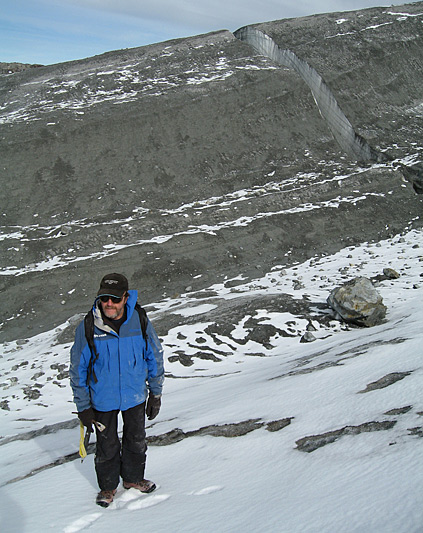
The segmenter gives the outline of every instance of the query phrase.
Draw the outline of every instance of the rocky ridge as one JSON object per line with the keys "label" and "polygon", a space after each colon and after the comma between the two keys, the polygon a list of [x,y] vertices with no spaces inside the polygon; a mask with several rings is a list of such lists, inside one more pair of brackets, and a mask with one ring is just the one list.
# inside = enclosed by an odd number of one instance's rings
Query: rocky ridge
{"label": "rocky ridge", "polygon": [[30,64],[14,62],[0,62],[0,74],[12,74],[17,72],[21,72],[28,69],[41,67],[44,65],[38,64]]}

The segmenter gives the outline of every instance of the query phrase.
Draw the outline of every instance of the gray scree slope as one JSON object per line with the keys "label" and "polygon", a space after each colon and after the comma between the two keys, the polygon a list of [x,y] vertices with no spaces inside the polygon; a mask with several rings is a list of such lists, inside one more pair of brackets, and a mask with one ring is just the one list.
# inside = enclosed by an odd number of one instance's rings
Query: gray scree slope
{"label": "gray scree slope", "polygon": [[270,271],[273,266],[301,261],[316,254],[331,253],[350,244],[382,238],[421,224],[422,198],[412,187],[422,161],[423,2],[408,5],[283,20],[252,26],[272,39],[281,50],[289,50],[318,73],[356,133],[381,157],[379,163],[357,161],[338,144],[318,108],[309,87],[295,70],[277,64],[226,30],[144,47],[107,53],[96,57],[0,76],[0,123],[2,235],[1,245],[2,338],[16,339],[43,331],[90,307],[101,276],[108,271],[125,271],[132,287],[139,288],[144,305],[189,289],[195,291],[240,274],[252,278]]}

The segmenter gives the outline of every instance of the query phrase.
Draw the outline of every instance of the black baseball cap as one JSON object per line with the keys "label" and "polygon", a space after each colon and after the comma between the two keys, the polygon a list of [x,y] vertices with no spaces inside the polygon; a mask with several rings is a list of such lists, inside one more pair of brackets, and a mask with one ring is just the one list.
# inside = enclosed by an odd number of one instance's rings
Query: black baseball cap
{"label": "black baseball cap", "polygon": [[104,276],[101,281],[99,290],[97,294],[98,297],[104,295],[119,297],[123,297],[128,290],[128,280],[124,275],[116,273],[112,273]]}

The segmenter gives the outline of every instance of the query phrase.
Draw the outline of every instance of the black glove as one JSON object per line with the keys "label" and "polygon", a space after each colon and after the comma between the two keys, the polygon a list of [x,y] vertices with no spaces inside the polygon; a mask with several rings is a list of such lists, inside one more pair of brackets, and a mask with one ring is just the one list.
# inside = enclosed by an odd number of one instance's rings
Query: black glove
{"label": "black glove", "polygon": [[161,405],[161,396],[154,396],[151,392],[149,395],[146,408],[146,413],[147,417],[149,420],[153,420],[159,413]]}
{"label": "black glove", "polygon": [[78,417],[82,423],[87,428],[89,432],[93,432],[93,428],[92,423],[94,419],[95,421],[95,415],[93,410],[91,407],[78,413]]}

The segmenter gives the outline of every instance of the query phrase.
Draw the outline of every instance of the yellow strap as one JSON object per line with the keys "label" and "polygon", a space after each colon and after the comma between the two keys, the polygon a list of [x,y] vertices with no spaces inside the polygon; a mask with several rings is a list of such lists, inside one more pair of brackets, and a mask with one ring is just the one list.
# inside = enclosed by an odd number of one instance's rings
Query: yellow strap
{"label": "yellow strap", "polygon": [[79,450],[79,454],[82,460],[87,456],[87,453],[84,444],[84,426],[80,420],[80,437]]}

